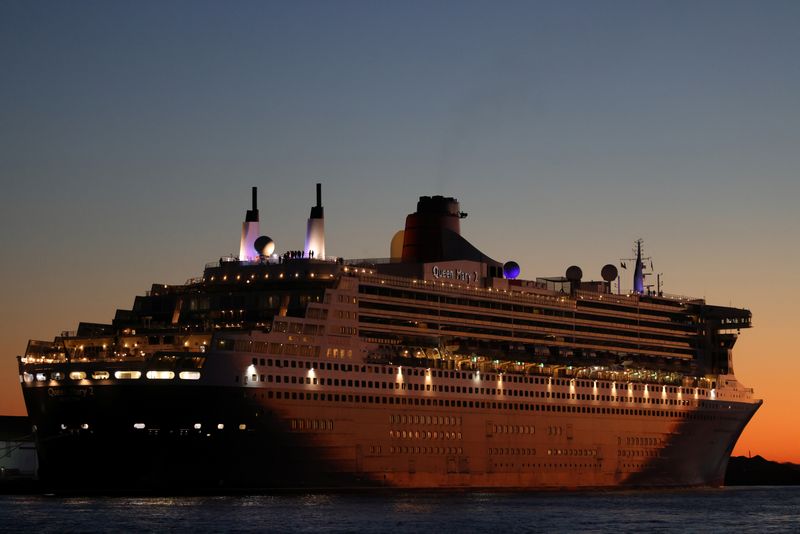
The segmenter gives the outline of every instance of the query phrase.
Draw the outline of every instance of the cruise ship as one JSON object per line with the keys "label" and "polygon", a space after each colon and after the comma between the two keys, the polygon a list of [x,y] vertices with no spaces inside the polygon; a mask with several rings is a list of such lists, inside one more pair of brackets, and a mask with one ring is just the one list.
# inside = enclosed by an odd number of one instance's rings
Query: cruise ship
{"label": "cruise ship", "polygon": [[603,266],[598,280],[584,280],[582,269],[571,265],[564,275],[524,279],[516,262],[491,259],[461,235],[462,210],[456,198],[424,195],[389,244],[389,258],[348,260],[326,254],[324,214],[319,183],[302,250],[284,251],[261,232],[255,187],[242,227],[239,254],[206,265],[202,275],[177,285],[155,284],[127,310],[118,310],[110,324],[82,323],[48,341],[31,340],[18,362],[21,387],[37,441],[40,481],[54,491],[215,491],[350,488],[504,489],[523,490],[624,487],[717,486],[723,483],[728,458],[739,436],[762,402],[734,377],[731,352],[740,330],[752,326],[749,310],[707,304],[704,299],[669,295],[649,284],[640,240],[630,261],[633,290],[623,292],[616,262]]}

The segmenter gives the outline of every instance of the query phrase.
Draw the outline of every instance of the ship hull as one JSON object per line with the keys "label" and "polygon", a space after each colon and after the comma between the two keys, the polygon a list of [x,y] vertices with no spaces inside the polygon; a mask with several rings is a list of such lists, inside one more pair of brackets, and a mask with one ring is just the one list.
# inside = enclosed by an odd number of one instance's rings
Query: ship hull
{"label": "ship hull", "polygon": [[[142,491],[177,490],[183,491],[248,488],[309,487],[336,487],[359,484],[347,479],[352,474],[334,462],[321,462],[316,455],[307,456],[310,444],[282,430],[282,423],[273,413],[248,401],[237,388],[199,387],[178,387],[94,386],[91,395],[61,396],[55,402],[46,389],[40,389],[27,396],[30,417],[35,426],[40,464],[39,475],[45,487],[53,490]],[[147,428],[136,428],[136,421],[147,421]],[[239,429],[240,421],[249,421],[243,429]]]}
{"label": "ship hull", "polygon": [[732,447],[760,403],[708,401],[680,412],[631,410],[625,415],[581,412],[575,401],[542,403],[540,411],[520,403],[500,403],[494,407],[458,408],[415,404],[412,398],[394,403],[386,396],[320,395],[318,400],[287,389],[279,400],[274,388],[145,383],[138,384],[24,388],[26,403],[36,431],[41,481],[50,491],[223,491],[310,488],[430,488],[565,489],[597,487],[655,487],[721,485]]}

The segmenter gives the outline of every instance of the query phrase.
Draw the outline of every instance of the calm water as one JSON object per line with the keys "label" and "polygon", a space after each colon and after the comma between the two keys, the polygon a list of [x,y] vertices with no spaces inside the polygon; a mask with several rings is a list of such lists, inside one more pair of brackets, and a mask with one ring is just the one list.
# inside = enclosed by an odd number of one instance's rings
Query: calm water
{"label": "calm water", "polygon": [[433,534],[476,532],[623,532],[636,531],[659,532],[800,532],[800,487],[757,487],[703,490],[508,494],[500,493],[409,493],[285,495],[273,496],[134,498],[66,498],[39,496],[0,496],[0,531],[39,532],[89,531],[232,531],[313,532],[427,532]]}

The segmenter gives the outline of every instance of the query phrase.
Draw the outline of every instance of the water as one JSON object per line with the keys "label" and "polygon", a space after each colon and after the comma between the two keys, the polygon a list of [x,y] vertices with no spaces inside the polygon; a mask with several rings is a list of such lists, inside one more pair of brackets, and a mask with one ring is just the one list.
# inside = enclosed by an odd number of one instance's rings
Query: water
{"label": "water", "polygon": [[353,532],[397,533],[402,532],[427,532],[433,534],[479,532],[682,532],[800,532],[800,487],[730,487],[725,489],[548,493],[384,493],[272,495],[211,497],[113,497],[70,498],[39,496],[0,496],[0,532],[121,531],[153,532],[174,531]]}

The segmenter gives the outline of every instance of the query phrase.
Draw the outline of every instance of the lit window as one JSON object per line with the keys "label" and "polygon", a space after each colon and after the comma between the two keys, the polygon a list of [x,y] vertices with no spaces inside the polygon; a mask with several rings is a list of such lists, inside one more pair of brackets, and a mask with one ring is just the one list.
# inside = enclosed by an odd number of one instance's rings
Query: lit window
{"label": "lit window", "polygon": [[175,375],[174,371],[158,371],[150,370],[152,371],[147,371],[146,376],[149,379],[174,379]]}
{"label": "lit window", "polygon": [[86,378],[86,373],[81,371],[73,371],[69,373],[69,378],[73,380],[82,380]]}
{"label": "lit window", "polygon": [[114,375],[116,379],[138,379],[142,376],[140,371],[116,371]]}
{"label": "lit window", "polygon": [[189,380],[199,380],[200,378],[200,372],[196,371],[183,371],[179,373],[179,377],[180,379]]}
{"label": "lit window", "polygon": [[92,374],[92,378],[95,379],[100,380],[104,380],[109,379],[110,375],[108,371],[94,371]]}
{"label": "lit window", "polygon": [[145,428],[145,424],[143,423],[136,423],[133,425],[135,429],[143,429]]}

